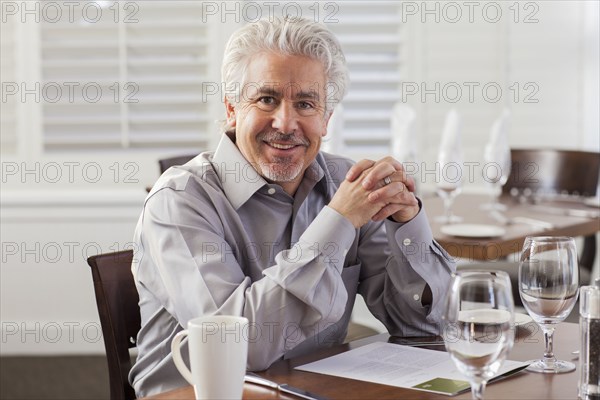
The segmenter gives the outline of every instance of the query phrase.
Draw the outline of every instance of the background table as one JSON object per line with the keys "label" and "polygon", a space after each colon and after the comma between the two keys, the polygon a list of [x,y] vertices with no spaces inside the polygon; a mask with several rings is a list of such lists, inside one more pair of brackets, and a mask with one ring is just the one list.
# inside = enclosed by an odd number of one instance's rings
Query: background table
{"label": "background table", "polygon": [[[317,360],[377,341],[388,341],[388,334],[381,334],[344,345],[337,346],[291,360],[283,360],[276,363],[270,368],[260,374],[268,379],[281,383],[287,383],[291,385],[331,399],[470,399],[470,392],[453,397],[337,377],[294,370],[296,366]],[[572,400],[577,399],[578,370],[570,373],[554,375],[540,374],[524,371],[514,376],[492,384],[486,388],[485,400],[503,399],[520,400],[530,399],[563,400]],[[531,323],[524,328],[518,328],[514,347],[509,355],[509,359],[523,361],[541,357],[544,350],[543,336],[537,324]],[[577,324],[564,323],[559,325],[555,334],[555,353],[560,359],[573,360],[572,351],[579,349],[579,336]],[[280,394],[276,391],[251,384],[244,384],[244,399],[299,399],[296,397]],[[194,399],[193,387],[190,386],[155,396],[150,398],[167,400],[182,399]],[[430,348],[441,350],[444,346],[436,346]]]}
{"label": "background table", "polygon": [[[443,214],[442,198],[429,196],[422,199],[431,225],[434,237],[452,256],[474,260],[495,260],[521,251],[526,236],[533,235],[562,236],[583,236],[593,234],[600,230],[600,217],[580,217],[552,214],[543,211],[544,207],[567,210],[576,209],[599,215],[599,208],[588,207],[579,202],[571,201],[546,201],[537,205],[529,204],[518,204],[509,198],[503,197],[502,202],[508,206],[506,217],[527,217],[545,221],[555,225],[552,229],[544,229],[524,224],[511,224],[503,226],[506,230],[506,235],[496,238],[464,238],[445,235],[440,231],[442,224],[435,221],[435,217]],[[502,225],[491,217],[489,211],[482,210],[480,206],[489,201],[489,196],[468,194],[461,194],[455,200],[452,213],[463,218],[462,223]]]}

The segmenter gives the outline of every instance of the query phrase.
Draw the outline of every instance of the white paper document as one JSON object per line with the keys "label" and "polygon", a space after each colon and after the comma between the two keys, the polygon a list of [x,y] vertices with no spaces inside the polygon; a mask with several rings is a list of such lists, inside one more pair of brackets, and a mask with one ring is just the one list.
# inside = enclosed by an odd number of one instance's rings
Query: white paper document
{"label": "white paper document", "polygon": [[[377,342],[321,360],[311,363],[296,367],[299,370],[371,382],[393,386],[434,392],[449,395],[453,395],[469,389],[470,385],[456,367],[447,352],[413,347],[383,342]],[[512,371],[517,372],[528,365],[527,363],[505,360],[496,378]]]}

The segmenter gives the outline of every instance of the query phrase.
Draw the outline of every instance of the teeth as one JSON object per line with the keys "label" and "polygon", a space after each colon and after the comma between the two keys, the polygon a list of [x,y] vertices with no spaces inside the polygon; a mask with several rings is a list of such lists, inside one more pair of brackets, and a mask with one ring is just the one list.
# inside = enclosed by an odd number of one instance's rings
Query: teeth
{"label": "teeth", "polygon": [[275,148],[280,149],[286,150],[295,147],[295,145],[285,145],[274,143],[269,143],[269,145]]}

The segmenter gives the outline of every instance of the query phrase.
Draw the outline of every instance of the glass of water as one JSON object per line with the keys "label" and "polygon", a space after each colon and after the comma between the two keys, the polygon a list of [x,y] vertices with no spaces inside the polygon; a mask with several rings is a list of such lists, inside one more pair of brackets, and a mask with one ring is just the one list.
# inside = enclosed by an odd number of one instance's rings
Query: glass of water
{"label": "glass of water", "polygon": [[553,336],[556,325],[561,322],[569,315],[577,300],[579,287],[579,274],[576,245],[573,237],[526,237],[520,260],[519,271],[519,292],[524,306],[529,314],[541,328],[544,334],[545,342],[545,351],[542,359],[530,361],[529,371],[544,373],[563,373],[575,370],[575,364],[570,362],[557,360],[553,352]]}
{"label": "glass of water", "polygon": [[514,343],[514,306],[509,276],[505,272],[483,271],[461,271],[453,277],[448,296],[445,317],[444,337],[446,348],[460,372],[468,379],[471,385],[473,399],[483,399],[483,394],[487,381],[497,373]]}

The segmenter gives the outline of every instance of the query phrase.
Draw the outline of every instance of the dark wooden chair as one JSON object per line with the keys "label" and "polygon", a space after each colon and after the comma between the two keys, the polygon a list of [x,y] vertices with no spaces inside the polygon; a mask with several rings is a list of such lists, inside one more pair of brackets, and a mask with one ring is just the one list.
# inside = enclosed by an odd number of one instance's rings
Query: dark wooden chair
{"label": "dark wooden chair", "polygon": [[512,166],[511,172],[507,182],[502,189],[506,194],[515,189],[520,190],[528,189],[535,193],[560,193],[585,196],[594,196],[596,192],[600,167],[600,153],[579,151],[540,149],[511,149]]}
{"label": "dark wooden chair", "polygon": [[187,155],[176,156],[159,160],[160,174],[164,173],[166,170],[172,166],[182,165],[186,163],[196,156],[198,154],[189,154]]}
{"label": "dark wooden chair", "polygon": [[[586,196],[592,196],[596,194],[600,171],[600,153],[568,150],[534,149],[511,149],[512,166],[509,178],[502,191],[509,194],[513,189],[520,190],[529,189],[533,194],[538,193],[549,194],[553,193]],[[591,273],[596,255],[596,235],[589,235],[584,238],[584,242],[579,262],[582,275],[582,284],[591,277]]]}
{"label": "dark wooden chair", "polygon": [[131,365],[129,349],[135,347],[137,334],[140,329],[140,320],[139,299],[131,270],[133,255],[132,250],[90,256],[87,261],[92,271],[96,301],[101,323],[108,364],[110,385],[110,396],[112,400],[122,400],[135,399],[135,393],[128,381],[128,375]]}
{"label": "dark wooden chair", "polygon": [[[158,160],[159,167],[160,171],[160,174],[164,173],[166,170],[172,166],[176,166],[185,164],[198,154],[189,154],[187,155],[182,155]],[[146,192],[150,192],[153,187],[146,187]]]}

